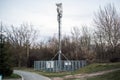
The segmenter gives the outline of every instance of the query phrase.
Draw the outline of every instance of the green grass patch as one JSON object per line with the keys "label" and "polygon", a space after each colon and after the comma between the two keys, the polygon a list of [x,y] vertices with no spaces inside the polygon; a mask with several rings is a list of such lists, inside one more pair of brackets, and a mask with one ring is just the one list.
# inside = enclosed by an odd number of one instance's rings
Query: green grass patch
{"label": "green grass patch", "polygon": [[120,80],[120,70],[113,72],[103,75],[94,77],[93,77],[86,79],[89,80]]}
{"label": "green grass patch", "polygon": [[73,74],[84,73],[91,73],[101,71],[113,69],[120,68],[120,62],[118,63],[96,63],[92,64],[80,69],[81,70],[78,70],[72,73],[75,73]]}
{"label": "green grass patch", "polygon": [[37,73],[48,77],[62,77],[67,75],[71,75],[71,72],[39,72]]}
{"label": "green grass patch", "polygon": [[71,78],[67,79],[63,79],[66,80],[88,80],[84,78],[78,79],[74,78]]}
{"label": "green grass patch", "polygon": [[51,77],[62,77],[67,75],[71,75],[71,72],[52,72],[40,71],[35,70],[32,68],[27,68],[24,67],[20,68],[16,68],[14,69],[21,70],[32,72],[37,73],[44,76]]}
{"label": "green grass patch", "polygon": [[9,76],[5,77],[5,79],[17,79],[22,77],[16,74],[12,74]]}

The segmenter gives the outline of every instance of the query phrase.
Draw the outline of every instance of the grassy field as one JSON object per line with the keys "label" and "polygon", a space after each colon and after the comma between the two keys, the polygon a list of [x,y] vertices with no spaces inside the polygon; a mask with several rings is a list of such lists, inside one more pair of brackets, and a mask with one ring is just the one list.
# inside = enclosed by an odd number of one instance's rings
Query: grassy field
{"label": "grassy field", "polygon": [[32,68],[15,68],[15,69],[27,71],[32,72],[39,73],[37,74],[43,75],[49,77],[62,77],[66,75],[71,75],[71,72],[49,72],[41,71],[37,71]]}
{"label": "grassy field", "polygon": [[76,78],[72,79],[63,79],[66,80],[120,80],[120,70],[113,72],[105,74],[106,75],[102,75],[93,77],[80,79],[74,79]]}
{"label": "grassy field", "polygon": [[[85,73],[92,73],[101,71],[114,69],[119,68],[120,68],[120,62],[118,63],[103,63],[99,64],[99,63],[89,65],[81,69],[74,72],[73,71],[74,74]],[[67,80],[120,80],[120,75],[119,77],[120,73],[120,70],[113,72],[103,75],[89,78],[77,79],[76,78],[72,79],[64,79]]]}
{"label": "grassy field", "polygon": [[74,79],[73,78],[69,79],[65,79],[63,80],[120,80],[120,70],[113,72],[103,75],[92,77],[88,78],[78,79],[74,78]]}
{"label": "grassy field", "polygon": [[113,69],[120,68],[120,62],[116,63],[96,63],[92,64],[80,69],[81,70],[78,70],[72,73],[75,73],[73,74],[86,73],[91,73],[101,71]]}
{"label": "grassy field", "polygon": [[[15,68],[18,69],[28,71],[37,73],[48,77],[62,77],[68,75],[72,75],[86,73],[91,73],[101,71],[113,69],[120,68],[120,62],[118,63],[97,63],[91,64],[85,67],[80,69],[81,70],[77,70],[73,72],[48,72],[40,71],[36,71],[30,68]],[[74,80],[76,80],[75,78]]]}
{"label": "grassy field", "polygon": [[93,77],[86,79],[89,80],[120,80],[120,70],[113,72],[103,75],[94,77]]}

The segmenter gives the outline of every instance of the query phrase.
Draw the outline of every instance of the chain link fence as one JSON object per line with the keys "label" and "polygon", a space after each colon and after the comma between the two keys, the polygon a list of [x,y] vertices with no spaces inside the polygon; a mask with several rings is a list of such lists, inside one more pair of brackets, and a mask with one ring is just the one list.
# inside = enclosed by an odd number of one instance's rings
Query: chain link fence
{"label": "chain link fence", "polygon": [[86,61],[84,60],[62,60],[61,63],[61,67],[59,61],[57,60],[52,61],[54,60],[51,61],[34,61],[34,70],[38,70],[45,71],[53,72],[66,71],[73,71],[81,68],[85,66],[86,65]]}

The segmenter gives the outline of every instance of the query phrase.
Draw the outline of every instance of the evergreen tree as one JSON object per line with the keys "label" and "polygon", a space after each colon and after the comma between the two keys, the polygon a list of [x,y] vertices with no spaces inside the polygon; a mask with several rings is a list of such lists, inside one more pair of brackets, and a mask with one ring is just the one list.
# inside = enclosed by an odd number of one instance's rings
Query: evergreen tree
{"label": "evergreen tree", "polygon": [[2,29],[0,32],[0,73],[3,77],[8,76],[10,76],[12,73],[13,72],[11,64],[10,55],[8,51],[9,48],[8,43],[9,42],[5,41],[5,37],[2,33]]}

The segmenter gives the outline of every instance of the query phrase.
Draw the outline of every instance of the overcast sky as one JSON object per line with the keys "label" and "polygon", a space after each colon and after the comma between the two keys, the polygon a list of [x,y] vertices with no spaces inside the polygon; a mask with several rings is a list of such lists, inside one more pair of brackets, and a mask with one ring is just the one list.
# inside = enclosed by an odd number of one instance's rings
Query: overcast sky
{"label": "overcast sky", "polygon": [[39,31],[40,29],[40,37],[42,38],[46,38],[51,36],[52,37],[53,35],[57,35],[58,27],[57,18],[56,3],[62,2],[63,6],[63,10],[62,25],[62,34],[66,34],[66,35],[70,34],[72,27],[77,26],[77,27],[81,27],[83,25],[87,25],[87,26],[92,28],[92,22],[94,15],[95,12],[97,12],[100,6],[103,7],[108,4],[110,3],[114,4],[117,10],[120,11],[120,1],[118,0],[0,0],[0,21],[4,22],[3,23],[3,24],[10,25],[12,24],[16,26],[17,25],[19,25],[23,23],[33,24]]}

